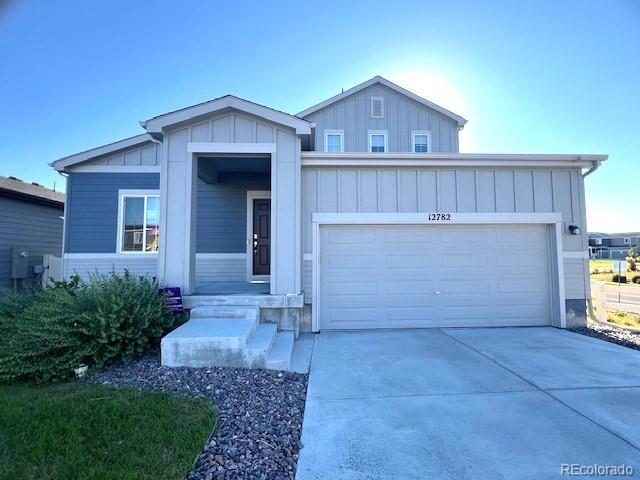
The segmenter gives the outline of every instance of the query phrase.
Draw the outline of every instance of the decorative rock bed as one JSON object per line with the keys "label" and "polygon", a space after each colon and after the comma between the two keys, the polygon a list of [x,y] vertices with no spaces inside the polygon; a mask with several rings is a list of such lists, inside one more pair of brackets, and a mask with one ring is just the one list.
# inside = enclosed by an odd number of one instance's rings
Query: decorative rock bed
{"label": "decorative rock bed", "polygon": [[308,375],[286,372],[224,368],[166,368],[161,366],[159,357],[150,357],[110,370],[104,371],[88,377],[88,381],[114,387],[131,387],[139,389],[211,398],[217,407],[219,415],[217,428],[199,456],[195,467],[186,477],[190,480],[249,479],[272,480],[294,479],[299,451],[301,447],[300,439],[306,394]]}
{"label": "decorative rock bed", "polygon": [[640,350],[640,330],[632,330],[596,322],[590,322],[588,327],[586,327],[571,329],[575,332],[621,345],[633,349]]}

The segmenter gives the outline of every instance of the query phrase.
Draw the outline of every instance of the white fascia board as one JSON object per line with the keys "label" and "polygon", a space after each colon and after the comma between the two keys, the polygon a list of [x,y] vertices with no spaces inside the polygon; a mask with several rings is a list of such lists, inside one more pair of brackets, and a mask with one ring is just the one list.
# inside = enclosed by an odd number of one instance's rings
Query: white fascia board
{"label": "white fascia board", "polygon": [[304,117],[324,108],[329,105],[360,91],[367,88],[372,85],[379,83],[432,109],[456,121],[461,128],[466,124],[468,120],[446,109],[407,90],[380,76],[375,77],[330,98],[303,111],[298,113],[297,116]]}
{"label": "white fascia board", "polygon": [[166,114],[141,122],[141,125],[150,133],[162,133],[165,128],[225,109],[233,109],[259,117],[271,122],[285,126],[294,129],[297,134],[311,134],[311,128],[310,123],[303,119],[233,96],[229,95],[214,100]]}
{"label": "white fascia board", "polygon": [[146,133],[142,134],[89,150],[55,160],[50,165],[58,171],[63,171],[67,167],[80,163],[121,150],[146,143],[154,141],[150,135]]}
{"label": "white fascia board", "polygon": [[211,142],[189,142],[187,145],[187,152],[199,154],[207,153],[240,154],[275,154],[276,150],[276,143],[233,143]]}
{"label": "white fascia board", "polygon": [[556,154],[495,154],[439,153],[347,153],[343,154],[315,152],[301,152],[302,167],[437,167],[441,166],[458,167],[559,167],[578,168],[587,168],[598,162],[605,161],[608,155],[578,155]]}
{"label": "white fascia board", "polygon": [[560,212],[539,213],[450,213],[450,220],[429,220],[429,212],[421,213],[353,213],[349,212],[337,213],[324,213],[314,212],[312,216],[312,222],[316,224],[331,224],[335,225],[344,224],[370,224],[375,225],[390,224],[394,225],[405,224],[434,224],[438,225],[451,224],[554,224],[562,221]]}

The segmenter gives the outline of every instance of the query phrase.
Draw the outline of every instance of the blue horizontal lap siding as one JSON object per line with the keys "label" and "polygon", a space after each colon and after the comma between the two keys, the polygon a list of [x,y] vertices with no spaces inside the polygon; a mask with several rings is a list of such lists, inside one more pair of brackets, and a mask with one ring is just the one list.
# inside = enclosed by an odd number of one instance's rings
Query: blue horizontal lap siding
{"label": "blue horizontal lap siding", "polygon": [[60,256],[62,248],[63,208],[44,205],[0,196],[0,288],[10,288],[13,284],[11,277],[11,250],[13,246],[29,250],[29,266],[28,277],[31,281],[34,277],[33,266],[42,264],[44,254],[50,254]]}
{"label": "blue horizontal lap siding", "polygon": [[246,253],[247,192],[251,190],[266,191],[270,190],[270,181],[269,174],[249,173],[219,173],[219,183],[208,184],[198,179],[196,252],[201,253]]}
{"label": "blue horizontal lap siding", "polygon": [[65,246],[66,253],[116,253],[117,243],[118,196],[120,189],[146,189],[155,190],[159,189],[159,173],[71,173],[68,178],[67,185],[66,237]]}

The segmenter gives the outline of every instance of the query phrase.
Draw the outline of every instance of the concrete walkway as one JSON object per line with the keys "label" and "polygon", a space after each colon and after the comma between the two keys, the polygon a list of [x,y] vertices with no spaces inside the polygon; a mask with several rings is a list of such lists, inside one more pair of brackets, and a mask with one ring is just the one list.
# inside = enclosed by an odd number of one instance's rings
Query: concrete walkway
{"label": "concrete walkway", "polygon": [[302,436],[303,447],[298,464],[296,480],[339,479],[438,479],[562,479],[561,464],[604,465],[632,465],[636,478],[640,478],[640,352],[566,331],[550,328],[506,328],[344,332],[328,332],[317,335],[313,354]]}

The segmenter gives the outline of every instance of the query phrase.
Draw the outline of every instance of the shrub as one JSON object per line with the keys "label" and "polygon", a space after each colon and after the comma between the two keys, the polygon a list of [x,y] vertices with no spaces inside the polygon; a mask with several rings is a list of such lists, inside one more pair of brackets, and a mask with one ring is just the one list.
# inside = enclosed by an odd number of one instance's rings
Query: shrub
{"label": "shrub", "polygon": [[640,284],[640,275],[636,275],[632,277],[632,283],[639,284]]}
{"label": "shrub", "polygon": [[126,272],[122,275],[92,275],[89,282],[82,282],[77,276],[69,282],[59,282],[53,287],[28,296],[6,295],[0,306],[0,334],[4,340],[0,346],[0,381],[26,380],[47,381],[67,378],[73,375],[73,369],[83,363],[96,368],[123,361],[128,361],[157,347],[162,336],[182,320],[164,307],[164,299],[158,292],[158,285],[155,280],[133,276]]}
{"label": "shrub", "polygon": [[612,278],[612,282],[617,283],[627,283],[627,281],[626,276],[623,275],[613,274]]}

